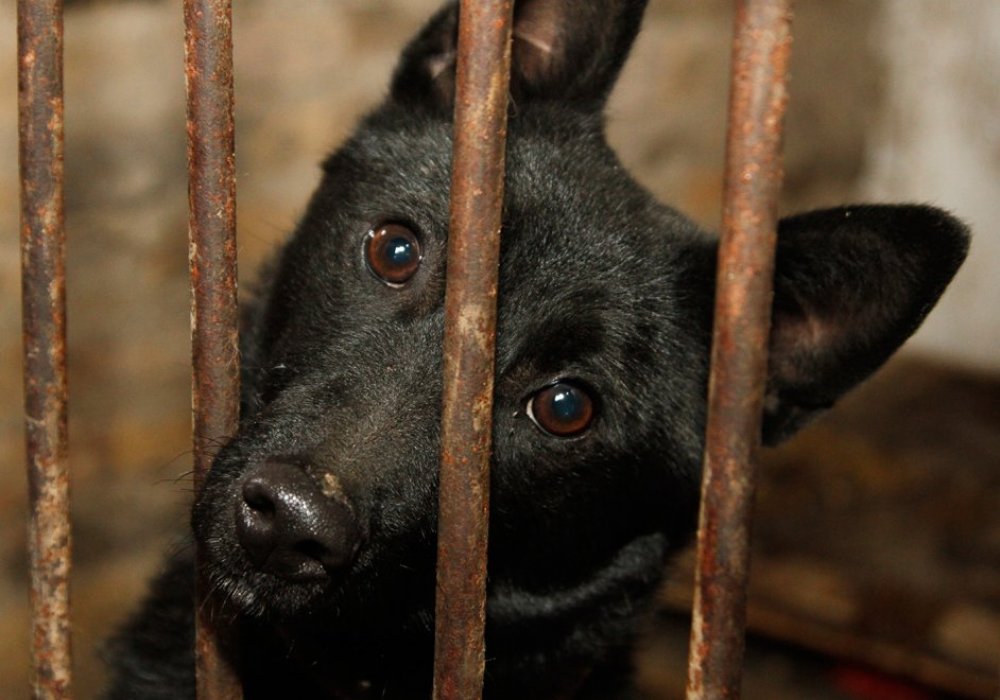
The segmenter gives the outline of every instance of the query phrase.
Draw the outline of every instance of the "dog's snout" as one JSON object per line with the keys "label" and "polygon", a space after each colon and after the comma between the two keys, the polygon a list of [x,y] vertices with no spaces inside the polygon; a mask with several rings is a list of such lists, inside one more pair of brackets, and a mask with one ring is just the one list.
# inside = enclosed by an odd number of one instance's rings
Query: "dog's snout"
{"label": "dog's snout", "polygon": [[252,563],[262,571],[296,581],[320,580],[350,566],[362,540],[361,528],[351,506],[341,492],[327,493],[299,466],[278,461],[267,461],[251,468],[243,479],[236,495],[236,528],[239,541]]}

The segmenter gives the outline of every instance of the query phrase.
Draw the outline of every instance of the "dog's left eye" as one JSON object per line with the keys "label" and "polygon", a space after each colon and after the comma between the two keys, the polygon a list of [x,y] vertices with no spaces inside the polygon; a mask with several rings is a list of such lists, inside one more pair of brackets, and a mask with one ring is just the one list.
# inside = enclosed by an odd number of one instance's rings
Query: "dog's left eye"
{"label": "dog's left eye", "polygon": [[416,234],[404,225],[393,223],[389,223],[372,230],[366,237],[363,245],[365,260],[370,271],[377,277],[390,286],[400,286],[413,277],[420,265],[422,258],[421,246]]}
{"label": "dog's left eye", "polygon": [[594,400],[582,387],[572,383],[561,381],[540,390],[531,397],[527,405],[527,413],[533,422],[546,432],[559,437],[569,437],[579,434],[589,427],[594,415]]}

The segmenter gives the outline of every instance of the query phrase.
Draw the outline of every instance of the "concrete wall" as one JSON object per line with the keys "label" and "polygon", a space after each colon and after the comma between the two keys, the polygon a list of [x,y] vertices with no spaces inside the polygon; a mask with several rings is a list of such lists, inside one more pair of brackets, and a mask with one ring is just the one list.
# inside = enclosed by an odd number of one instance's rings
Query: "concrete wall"
{"label": "concrete wall", "polygon": [[937,0],[886,0],[876,28],[880,36],[878,44],[886,65],[886,86],[884,110],[869,143],[867,168],[859,189],[867,197],[887,200],[910,199],[929,202],[952,210],[971,225],[975,235],[969,259],[941,303],[911,343],[914,348],[950,357],[962,362],[995,368],[1000,367],[1000,4],[993,0],[965,0],[956,3]]}

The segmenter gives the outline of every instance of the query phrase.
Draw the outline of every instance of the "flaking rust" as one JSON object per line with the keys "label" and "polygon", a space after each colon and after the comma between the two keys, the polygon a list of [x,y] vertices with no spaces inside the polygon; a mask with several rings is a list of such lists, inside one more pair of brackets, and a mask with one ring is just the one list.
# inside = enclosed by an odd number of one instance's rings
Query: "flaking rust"
{"label": "flaking rust", "polygon": [[[195,491],[200,490],[218,445],[235,433],[238,425],[239,374],[235,208],[235,150],[233,100],[233,72],[230,0],[184,0],[189,182],[189,255],[192,296],[193,427]],[[196,587],[199,600],[195,649],[198,699],[203,700],[234,700],[242,695],[235,667],[237,653],[218,601],[210,597],[200,567]]]}
{"label": "flaking rust", "polygon": [[19,163],[21,183],[21,237],[25,418],[30,517],[28,523],[32,624],[32,697],[45,700],[71,697],[71,648],[69,614],[69,574],[71,563],[71,535],[69,517],[69,468],[68,461],[65,284],[65,241],[63,183],[63,48],[62,4],[59,0],[19,1],[17,8],[18,55]]}
{"label": "flaking rust", "polygon": [[484,643],[486,559],[489,500],[489,471],[498,276],[512,14],[512,0],[462,1],[460,9],[450,226],[445,311],[442,430],[435,645],[434,696],[437,700],[470,700],[481,697],[485,659]]}
{"label": "flaking rust", "polygon": [[791,0],[737,0],[736,34],[734,42],[722,232],[720,242],[701,508],[698,541],[698,557],[687,688],[687,700],[739,698],[744,648],[750,524],[754,487],[754,458],[760,442],[763,397],[765,386],[777,220],[777,201],[782,177],[781,147],[791,35]]}

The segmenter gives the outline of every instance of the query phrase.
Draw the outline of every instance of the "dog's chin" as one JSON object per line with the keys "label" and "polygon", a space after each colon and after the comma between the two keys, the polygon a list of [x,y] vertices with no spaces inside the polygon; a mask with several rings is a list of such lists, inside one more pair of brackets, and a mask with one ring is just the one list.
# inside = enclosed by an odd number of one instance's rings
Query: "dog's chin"
{"label": "dog's chin", "polygon": [[230,605],[242,614],[252,618],[270,621],[307,616],[337,605],[343,585],[342,579],[314,578],[294,580],[256,571],[239,574],[221,574],[210,567],[209,574],[212,587],[219,592]]}
{"label": "dog's chin", "polygon": [[240,554],[238,547],[230,548],[226,556],[218,556],[213,547],[208,546],[206,559],[203,563],[210,587],[235,611],[251,618],[272,621],[310,615],[322,610],[337,606],[349,577],[349,571],[337,574],[308,570],[277,575],[259,570]]}

